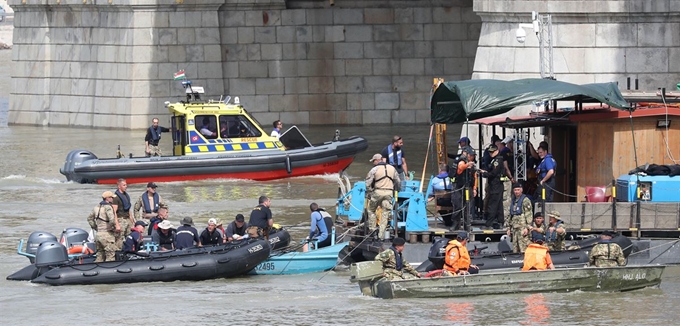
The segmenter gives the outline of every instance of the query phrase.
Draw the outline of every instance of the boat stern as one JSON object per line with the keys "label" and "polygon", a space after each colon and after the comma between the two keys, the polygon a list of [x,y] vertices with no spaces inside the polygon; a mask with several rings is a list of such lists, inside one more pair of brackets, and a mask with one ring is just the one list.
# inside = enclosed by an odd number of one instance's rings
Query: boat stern
{"label": "boat stern", "polygon": [[79,149],[77,150],[73,150],[67,154],[64,165],[59,172],[67,178],[67,181],[71,181],[81,183],[87,183],[95,181],[93,180],[89,180],[80,175],[75,171],[78,166],[85,162],[90,160],[94,160],[98,159],[96,155],[86,150]]}

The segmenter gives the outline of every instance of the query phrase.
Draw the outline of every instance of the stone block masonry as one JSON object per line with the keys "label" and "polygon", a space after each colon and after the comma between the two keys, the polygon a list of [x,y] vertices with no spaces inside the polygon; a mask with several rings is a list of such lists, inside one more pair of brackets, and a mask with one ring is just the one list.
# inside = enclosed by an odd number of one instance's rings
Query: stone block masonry
{"label": "stone block masonry", "polygon": [[335,1],[336,7],[329,7],[327,1],[309,0],[294,1],[272,0],[163,0],[93,1],[71,0],[37,1],[9,0],[15,12],[12,84],[9,123],[18,124],[81,126],[136,129],[148,127],[152,116],[167,117],[163,102],[183,99],[183,88],[171,78],[174,72],[183,69],[194,84],[204,86],[208,96],[240,96],[241,102],[263,122],[280,118],[289,124],[361,124],[428,123],[428,99],[432,78],[467,79],[471,77],[481,21],[472,11],[472,0],[444,1],[405,1],[397,0]]}

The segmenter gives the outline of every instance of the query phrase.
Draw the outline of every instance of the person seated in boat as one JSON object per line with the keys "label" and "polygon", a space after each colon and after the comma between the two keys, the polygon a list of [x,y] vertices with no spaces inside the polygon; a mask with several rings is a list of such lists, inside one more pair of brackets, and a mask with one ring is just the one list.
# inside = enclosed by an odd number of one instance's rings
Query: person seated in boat
{"label": "person seated in boat", "polygon": [[248,224],[249,226],[246,231],[252,239],[260,236],[268,237],[270,229],[273,225],[273,220],[272,213],[270,209],[271,204],[271,200],[266,196],[260,196],[258,200],[258,205],[251,211],[250,218]]}
{"label": "person seated in boat", "polygon": [[270,135],[271,137],[275,137],[278,139],[280,138],[283,125],[281,121],[279,120],[277,120],[273,122],[273,126],[274,128],[271,133]]}
{"label": "person seated in boat", "polygon": [[479,267],[471,263],[471,259],[466,246],[469,237],[467,232],[461,230],[457,235],[456,239],[449,241],[445,251],[445,262],[442,275],[447,276],[478,274],[479,270]]}
{"label": "person seated in boat", "polygon": [[237,214],[234,221],[231,222],[227,227],[225,231],[225,235],[227,239],[227,241],[231,241],[238,240],[245,236],[246,232],[248,228],[248,223],[246,223],[243,214]]}
{"label": "person seated in boat", "polygon": [[[156,192],[157,186],[154,182],[149,182],[147,185],[147,190],[143,193],[139,197],[134,206],[134,216],[135,220],[140,220],[140,216],[145,219],[150,220],[149,224],[152,225],[158,223],[158,210],[162,207],[167,208],[167,204],[163,201],[162,197]],[[140,208],[142,212],[140,215]]]}
{"label": "person seated in boat", "polygon": [[158,250],[162,251],[173,250],[175,249],[175,243],[176,231],[174,226],[169,220],[164,220],[157,225],[158,229],[152,235],[152,242],[158,245]]}
{"label": "person seated in boat", "polygon": [[445,227],[453,227],[453,222],[452,218],[453,210],[453,205],[451,199],[451,194],[453,187],[453,185],[449,176],[449,169],[446,163],[441,163],[439,166],[439,174],[432,179],[429,191],[428,202],[435,201],[437,212],[444,222]]}
{"label": "person seated in boat", "polygon": [[148,235],[154,236],[152,235],[157,232],[159,224],[168,219],[168,208],[166,207],[159,207],[158,212],[156,217],[151,219],[150,222],[148,229]]}
{"label": "person seated in boat", "polygon": [[529,227],[529,232],[533,232],[534,231],[539,233],[545,235],[546,227],[544,219],[544,216],[542,212],[536,212],[533,217],[533,221]]}
{"label": "person seated in boat", "polygon": [[220,234],[220,235],[222,238],[222,243],[226,243],[227,242],[226,237],[226,232],[221,219],[215,219],[216,221],[216,229]]}
{"label": "person seated in boat", "polygon": [[383,268],[383,276],[389,280],[412,279],[419,278],[421,277],[420,273],[411,266],[402,255],[405,245],[405,240],[400,237],[395,237],[391,247],[377,255],[375,258],[376,261],[381,261]]}
{"label": "person seated in boat", "polygon": [[136,253],[143,248],[143,236],[144,230],[147,225],[147,222],[141,221],[136,221],[134,225],[131,229],[131,233],[125,238],[122,249],[123,253],[129,253],[133,254]]}
{"label": "person seated in boat", "polygon": [[626,260],[622,248],[616,243],[611,240],[615,235],[615,233],[608,231],[604,231],[600,236],[600,241],[591,250],[589,256],[589,265],[599,267],[607,267],[626,266]]}
{"label": "person seated in boat", "polygon": [[222,235],[217,230],[217,223],[216,219],[212,218],[208,220],[208,226],[200,233],[199,239],[198,246],[213,246],[218,245],[224,243]]}
{"label": "person seated in boat", "polygon": [[546,238],[549,250],[554,251],[564,251],[565,249],[566,230],[563,222],[560,218],[560,213],[556,211],[550,211],[548,214],[549,222],[547,226],[546,234]]}
{"label": "person seated in boat", "polygon": [[181,226],[177,227],[177,232],[175,238],[175,248],[178,249],[190,248],[198,245],[200,241],[199,237],[198,232],[193,226],[194,225],[192,217],[184,217],[180,222]]}
{"label": "person seated in boat", "polygon": [[303,252],[307,252],[309,249],[310,241],[317,241],[317,247],[316,249],[330,246],[331,242],[330,233],[330,229],[333,225],[332,216],[323,209],[319,207],[317,203],[310,203],[310,209],[311,213],[310,215],[311,221],[310,232],[306,239],[307,241],[303,247]]}
{"label": "person seated in boat", "polygon": [[204,136],[209,139],[213,139],[217,137],[217,133],[211,130],[210,125],[210,118],[208,117],[204,117],[202,121],[202,125],[199,131]]}
{"label": "person seated in boat", "polygon": [[545,241],[545,235],[536,231],[531,232],[532,243],[526,249],[524,256],[522,271],[555,269],[554,265],[552,261],[547,247],[543,245]]}

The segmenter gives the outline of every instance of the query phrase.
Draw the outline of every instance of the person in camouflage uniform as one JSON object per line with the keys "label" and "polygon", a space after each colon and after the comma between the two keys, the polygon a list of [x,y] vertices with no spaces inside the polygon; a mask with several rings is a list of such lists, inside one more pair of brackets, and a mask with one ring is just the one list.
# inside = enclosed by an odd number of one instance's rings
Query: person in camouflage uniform
{"label": "person in camouflage uniform", "polygon": [[565,249],[566,228],[563,222],[560,218],[560,213],[556,211],[551,211],[546,215],[548,215],[549,221],[546,232],[547,243],[549,250],[554,251],[564,251]]}
{"label": "person in camouflage uniform", "polygon": [[619,245],[611,240],[615,234],[609,231],[606,231],[601,234],[601,239],[591,250],[589,257],[589,263],[591,266],[602,267],[613,267],[626,265],[626,260],[623,251]]}
{"label": "person in camouflage uniform", "polygon": [[544,217],[543,213],[539,212],[534,213],[534,217],[533,221],[529,227],[529,232],[530,232],[534,231],[539,233],[545,235],[546,231],[546,226],[544,221]]}
{"label": "person in camouflage uniform", "polygon": [[383,266],[383,276],[389,280],[410,279],[420,278],[422,276],[401,256],[405,245],[405,239],[398,237],[394,239],[391,247],[377,255],[375,258],[376,261],[381,261]]}
{"label": "person in camouflage uniform", "polygon": [[376,213],[378,206],[382,207],[382,211],[380,216],[378,237],[382,238],[388,225],[388,221],[393,210],[393,204],[394,192],[400,190],[401,184],[401,180],[397,171],[393,166],[383,162],[381,154],[375,154],[370,161],[375,165],[366,176],[366,195],[369,200],[368,209],[368,216],[369,230],[372,231],[375,229],[377,218]]}
{"label": "person in camouflage uniform", "polygon": [[507,235],[512,237],[513,253],[524,253],[529,243],[529,236],[528,238],[529,227],[532,221],[533,211],[530,199],[523,194],[523,189],[521,184],[515,183],[512,188],[513,194],[514,195],[510,203],[510,218],[505,220],[505,226],[507,230]]}
{"label": "person in camouflage uniform", "polygon": [[112,203],[117,218],[122,231],[116,234],[116,247],[121,251],[124,240],[131,232],[131,228],[135,222],[131,213],[132,204],[129,195],[126,191],[127,187],[127,180],[120,178],[117,183],[117,189],[115,192],[116,197]]}
{"label": "person in camouflage uniform", "polygon": [[121,227],[114,213],[114,210],[111,204],[115,195],[112,191],[107,191],[102,194],[103,200],[95,207],[88,218],[88,221],[94,221],[94,228],[97,232],[95,239],[95,243],[97,256],[95,262],[114,261],[115,259],[115,253],[118,249],[115,244],[117,235],[121,233]]}

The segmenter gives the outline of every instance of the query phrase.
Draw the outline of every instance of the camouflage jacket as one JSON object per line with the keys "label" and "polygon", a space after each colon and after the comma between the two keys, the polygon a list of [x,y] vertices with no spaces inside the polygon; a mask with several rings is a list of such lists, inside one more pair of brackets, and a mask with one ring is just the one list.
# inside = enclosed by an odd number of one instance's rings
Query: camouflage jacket
{"label": "camouflage jacket", "polygon": [[375,259],[377,261],[381,261],[383,265],[383,269],[387,272],[396,272],[400,273],[407,272],[418,277],[419,273],[406,261],[406,259],[402,257],[402,264],[403,266],[401,271],[397,271],[397,263],[396,259],[395,252],[392,248],[388,248],[376,256]]}
{"label": "camouflage jacket", "polygon": [[102,232],[115,230],[116,224],[116,219],[113,208],[110,203],[102,202],[93,208],[87,219],[89,223],[93,230]]}
{"label": "camouflage jacket", "polygon": [[[525,196],[520,197],[522,200],[521,205],[521,209],[515,207],[515,205],[519,205],[519,199],[515,200],[514,195],[511,201],[510,205],[510,218],[505,220],[505,227],[511,229],[524,229],[529,227],[532,222],[533,216],[533,211],[530,199]],[[521,210],[521,214],[512,214],[515,213],[520,212]]]}
{"label": "camouflage jacket", "polygon": [[537,226],[535,222],[532,222],[530,226],[534,228],[534,231],[545,235],[546,231],[546,224],[544,223],[539,227]]}
{"label": "camouflage jacket", "polygon": [[591,266],[593,265],[599,267],[607,267],[624,266],[626,262],[623,252],[620,246],[614,242],[606,241],[602,241],[595,245],[592,249],[589,256],[589,262]]}

